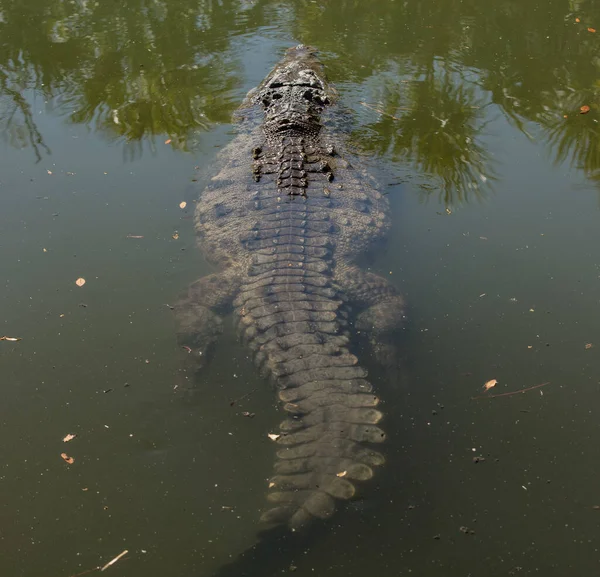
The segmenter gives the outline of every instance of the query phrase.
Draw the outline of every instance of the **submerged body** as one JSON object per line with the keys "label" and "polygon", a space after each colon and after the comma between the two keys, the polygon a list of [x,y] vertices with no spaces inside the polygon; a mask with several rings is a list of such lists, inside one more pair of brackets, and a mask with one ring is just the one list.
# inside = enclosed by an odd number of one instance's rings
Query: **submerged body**
{"label": "submerged body", "polygon": [[384,278],[361,270],[355,261],[385,235],[389,224],[387,200],[359,176],[339,154],[344,142],[326,127],[326,119],[336,97],[312,48],[293,47],[257,89],[251,92],[238,114],[242,117],[239,134],[221,154],[224,165],[198,201],[195,218],[199,246],[210,261],[219,266],[219,272],[202,278],[191,286],[187,297],[178,307],[180,343],[192,349],[195,359],[202,359],[221,331],[221,316],[233,310],[243,340],[251,350],[262,373],[272,379],[288,416],[281,424],[275,473],[269,484],[269,505],[261,519],[271,525],[287,524],[293,531],[307,525],[313,518],[327,518],[334,512],[336,501],[347,500],[355,494],[356,482],[369,479],[384,459],[372,446],[383,441],[386,435],[378,425],[383,416],[365,370],[348,348],[353,330],[370,336],[376,358],[390,357],[391,333],[400,326],[403,315],[403,300]]}

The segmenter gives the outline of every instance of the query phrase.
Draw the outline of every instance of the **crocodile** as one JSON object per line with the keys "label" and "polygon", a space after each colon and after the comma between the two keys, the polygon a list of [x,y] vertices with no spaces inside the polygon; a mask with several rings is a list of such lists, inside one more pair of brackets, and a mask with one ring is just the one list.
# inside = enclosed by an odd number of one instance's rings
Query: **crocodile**
{"label": "crocodile", "polygon": [[242,340],[251,351],[261,374],[272,381],[286,416],[275,439],[277,457],[261,521],[268,527],[282,527],[297,531],[310,525],[313,520],[330,518],[340,502],[351,500],[360,484],[373,476],[373,468],[384,463],[384,457],[374,446],[385,441],[385,432],[378,426],[383,417],[366,370],[352,350],[355,335],[366,336],[376,362],[387,363],[394,357],[395,332],[402,328],[405,310],[402,296],[386,278],[362,269],[358,262],[384,238],[390,226],[389,201],[360,171],[351,166],[343,149],[347,140],[336,127],[337,92],[328,81],[315,49],[301,44],[290,49],[259,86],[250,92],[237,112],[238,134],[220,153],[221,168],[202,193],[196,206],[194,220],[199,248],[218,271],[196,280],[175,310],[179,320],[178,341],[201,367],[222,330],[224,316],[232,313]]}

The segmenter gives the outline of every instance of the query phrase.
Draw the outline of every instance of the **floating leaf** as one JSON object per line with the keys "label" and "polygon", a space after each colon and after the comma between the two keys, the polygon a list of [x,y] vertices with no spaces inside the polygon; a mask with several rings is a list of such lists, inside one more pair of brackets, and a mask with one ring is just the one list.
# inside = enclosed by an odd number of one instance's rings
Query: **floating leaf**
{"label": "floating leaf", "polygon": [[172,237],[174,240],[178,240],[179,239],[179,235],[176,231],[172,236]]}
{"label": "floating leaf", "polygon": [[576,17],[578,18],[575,18],[575,22],[578,23],[580,23],[580,18]]}
{"label": "floating leaf", "polygon": [[75,282],[76,285],[80,287],[82,287],[86,282],[86,280],[85,279],[80,277]]}
{"label": "floating leaf", "polygon": [[596,29],[589,27],[587,28],[588,32],[592,33],[596,33]]}
{"label": "floating leaf", "polygon": [[68,434],[63,438],[63,442],[68,442],[76,438],[76,434]]}
{"label": "floating leaf", "polygon": [[588,105],[584,105],[580,107],[580,114],[586,114],[590,111],[590,107]]}
{"label": "floating leaf", "polygon": [[269,439],[276,441],[282,435],[278,434],[268,434]]}
{"label": "floating leaf", "polygon": [[65,453],[61,453],[61,456],[64,461],[69,464],[73,464],[74,462],[74,458],[71,457]]}
{"label": "floating leaf", "polygon": [[0,341],[4,341],[17,342],[23,339],[18,337],[1,336],[0,339]]}
{"label": "floating leaf", "polygon": [[347,471],[345,470],[341,472],[336,474],[336,476],[341,478],[342,477],[346,476],[347,475]]}
{"label": "floating leaf", "polygon": [[495,379],[493,379],[486,382],[483,387],[484,390],[487,391],[496,386],[497,382],[499,382]]}
{"label": "floating leaf", "polygon": [[593,344],[591,343],[586,343],[585,345],[585,349],[587,350],[592,348],[593,346]]}
{"label": "floating leaf", "polygon": [[171,143],[172,141],[172,139],[168,139],[165,141],[165,145],[167,145]]}
{"label": "floating leaf", "polygon": [[179,205],[180,208],[183,209],[187,206],[187,203],[184,201],[182,201]]}

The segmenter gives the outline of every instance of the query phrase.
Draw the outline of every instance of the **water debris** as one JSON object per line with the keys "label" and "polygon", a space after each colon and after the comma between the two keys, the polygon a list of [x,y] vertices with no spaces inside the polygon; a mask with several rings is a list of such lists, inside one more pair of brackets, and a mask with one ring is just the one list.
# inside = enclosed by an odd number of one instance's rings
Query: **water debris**
{"label": "water debris", "polygon": [[255,413],[247,412],[249,411],[245,411],[240,414],[245,417],[252,418],[255,416]]}
{"label": "water debris", "polygon": [[592,348],[593,347],[593,343],[586,343],[585,345],[585,349],[588,350]]}
{"label": "water debris", "polygon": [[188,346],[185,345],[181,347],[186,350],[189,353],[187,354],[192,353],[192,349]]}
{"label": "water debris", "polygon": [[273,482],[269,482],[268,487],[270,489],[274,487],[275,487],[275,483]]}
{"label": "water debris", "polygon": [[[377,107],[376,107],[365,102],[360,102],[361,105],[382,115],[397,121],[401,120],[401,119],[386,112]],[[406,109],[400,108],[398,109],[401,110],[411,110],[411,109],[404,108]]]}
{"label": "water debris", "polygon": [[498,382],[496,379],[492,379],[492,380],[487,381],[483,386],[484,391],[487,391],[494,387],[495,387]]}
{"label": "water debris", "polygon": [[172,236],[172,237],[174,240],[178,240],[179,239],[179,235],[177,231],[175,231]]}
{"label": "water debris", "polygon": [[592,28],[593,27],[589,27],[588,26],[587,31],[591,33],[596,33],[596,29]]}
{"label": "water debris", "polygon": [[511,396],[524,393],[529,391],[543,387],[551,383],[549,381],[544,383],[540,384],[529,387],[515,391],[493,395],[484,395],[475,397],[471,397],[471,400],[484,399],[491,399],[501,397]]}
{"label": "water debris", "polygon": [[576,23],[580,23],[581,22],[580,18],[576,17],[575,20]]}
{"label": "water debris", "polygon": [[336,476],[341,478],[342,477],[346,476],[347,475],[347,471],[345,470],[341,472],[336,474]]}
{"label": "water debris", "polygon": [[590,111],[590,107],[588,105],[584,105],[580,107],[580,114],[586,114]]}
{"label": "water debris", "polygon": [[22,340],[22,338],[17,337],[1,336],[0,339],[0,341],[4,341],[17,342]]}
{"label": "water debris", "polygon": [[247,393],[236,399],[232,400],[229,401],[230,406],[234,406],[237,403],[242,400],[250,397],[256,390],[256,388],[253,389]]}
{"label": "water debris", "polygon": [[272,434],[272,433],[267,435],[270,440],[276,441],[277,439],[281,437],[281,435],[279,434]]}
{"label": "water debris", "polygon": [[165,141],[165,145],[167,145],[171,143],[172,141],[172,139],[168,139],[166,140]]}
{"label": "water debris", "polygon": [[53,173],[53,172],[47,169],[47,173],[48,175],[52,175]]}
{"label": "water debris", "polygon": [[61,453],[61,458],[69,465],[74,463],[74,458],[65,453]]}
{"label": "water debris", "polygon": [[86,281],[85,279],[80,277],[75,282],[76,285],[80,287],[82,287],[84,284],[85,286]]}
{"label": "water debris", "polygon": [[100,569],[101,572],[105,571],[105,569],[106,569],[115,563],[120,559],[125,556],[128,552],[128,550],[125,550],[122,552],[102,567]]}
{"label": "water debris", "polygon": [[185,209],[187,205],[187,202],[183,201],[179,204],[180,209]]}
{"label": "water debris", "polygon": [[134,239],[142,239],[145,237],[142,235],[135,235],[129,234],[125,237],[127,238]]}
{"label": "water debris", "polygon": [[75,434],[68,434],[63,438],[63,442],[68,442],[76,438],[77,435]]}

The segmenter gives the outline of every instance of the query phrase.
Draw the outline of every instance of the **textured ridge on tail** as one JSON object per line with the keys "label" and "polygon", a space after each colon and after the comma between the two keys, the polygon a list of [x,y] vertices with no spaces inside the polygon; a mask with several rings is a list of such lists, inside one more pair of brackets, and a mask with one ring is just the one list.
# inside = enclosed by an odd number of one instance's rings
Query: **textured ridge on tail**
{"label": "textured ridge on tail", "polygon": [[292,529],[298,529],[316,518],[325,519],[335,511],[335,500],[346,500],[353,497],[356,490],[354,482],[366,480],[373,476],[372,468],[385,462],[383,456],[370,448],[367,444],[383,442],[385,433],[376,425],[384,415],[375,408],[380,400],[371,392],[372,386],[363,378],[367,371],[356,365],[357,359],[342,348],[336,356],[320,355],[321,367],[298,371],[292,377],[278,378],[279,397],[290,417],[281,423],[281,435],[276,442],[280,445],[275,466],[275,476],[271,479],[269,499],[275,506],[263,514],[263,520],[271,523],[286,521]]}
{"label": "textured ridge on tail", "polygon": [[[319,210],[320,198],[281,197],[267,189],[260,199],[265,216],[254,225],[252,232],[245,241],[253,253],[246,280],[242,284],[236,300],[242,338],[255,352],[256,361],[264,374],[272,378],[288,418],[281,423],[275,472],[269,483],[271,507],[261,518],[269,524],[287,523],[293,530],[302,527],[315,518],[325,519],[334,513],[336,500],[348,500],[356,493],[355,482],[369,479],[373,474],[372,468],[383,463],[383,456],[367,445],[384,441],[385,434],[377,425],[384,415],[376,408],[380,400],[372,393],[372,385],[365,379],[367,373],[347,347],[349,338],[345,297],[334,281],[334,266],[331,247],[335,245],[334,228],[330,222],[331,206],[328,212]],[[303,144],[293,139],[292,159],[306,153]]]}

